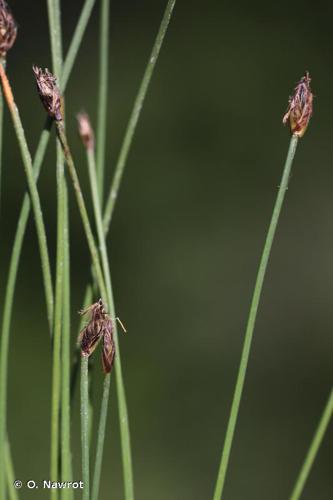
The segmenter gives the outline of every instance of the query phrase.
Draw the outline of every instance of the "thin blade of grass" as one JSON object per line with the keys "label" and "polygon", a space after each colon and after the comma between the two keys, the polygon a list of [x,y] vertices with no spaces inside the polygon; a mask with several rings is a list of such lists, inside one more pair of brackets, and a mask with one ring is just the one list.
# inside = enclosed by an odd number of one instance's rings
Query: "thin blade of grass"
{"label": "thin blade of grass", "polygon": [[[19,498],[17,489],[14,486],[14,482],[16,478],[14,472],[13,464],[10,447],[9,443],[7,438],[5,449],[5,470],[7,478],[8,491],[10,500],[18,500]],[[3,497],[4,499],[5,500],[5,497]]]}
{"label": "thin blade of grass", "polygon": [[[69,227],[69,213],[67,188],[65,184],[64,197],[65,197],[64,230],[64,240],[65,244],[64,253],[64,271],[63,310],[63,322],[62,345],[62,379],[63,381],[61,391],[61,451],[62,481],[69,481],[73,480],[70,425],[71,416],[70,405],[70,347],[71,337],[70,318],[71,314],[70,285],[70,250]],[[73,489],[63,489],[62,494],[63,500],[73,500],[74,494]]]}
{"label": "thin blade of grass", "polygon": [[172,15],[176,0],[168,0],[165,10],[147,65],[140,85],[128,123],[123,141],[120,150],[108,196],[103,220],[105,233],[107,235],[113,213],[126,163],[134,135],[142,109],[147,92],[160,52]]}
{"label": "thin blade of grass", "polygon": [[264,279],[279,218],[287,189],[291,170],[298,142],[298,138],[292,135],[284,168],[283,173],[266,238],[261,259],[259,266],[250,309],[241,357],[232,404],[227,427],[225,440],[213,498],[215,500],[220,500],[222,497],[234,434],[238,416],[241,399],[246,375],[253,335]]}
{"label": "thin blade of grass", "polygon": [[108,87],[109,59],[109,28],[110,6],[110,0],[101,0],[100,7],[100,30],[99,53],[99,81],[97,123],[97,156],[96,160],[98,181],[99,194],[102,206],[103,208],[104,184],[105,163],[107,124]]}
{"label": "thin blade of grass", "polygon": [[[118,396],[118,403],[122,412],[120,419],[120,424],[123,466],[124,479],[125,499],[134,499],[134,490],[132,464],[129,427],[128,420],[128,414],[121,368],[119,346],[116,321],[113,321],[114,325],[114,339],[116,347],[115,367]],[[107,299],[110,312],[112,318],[116,317],[114,301],[112,289],[111,275],[103,226],[103,222],[101,210],[101,201],[99,196],[97,175],[94,151],[92,148],[87,150],[87,160],[94,212],[103,269],[106,282],[107,294]],[[97,440],[96,457],[93,483],[92,500],[98,500],[104,441],[108,405],[110,382],[110,374],[106,374],[105,378],[101,409],[101,413]]]}
{"label": "thin blade of grass", "polygon": [[328,426],[332,418],[333,414],[333,389],[332,389],[329,396],[319,422],[308,451],[295,484],[294,488],[290,497],[290,500],[298,500],[301,496],[304,490],[305,485],[308,478],[322,442]]}
{"label": "thin blade of grass", "polygon": [[[62,369],[64,365],[61,361],[61,354],[64,299],[63,301],[64,285],[65,248],[67,245],[65,238],[65,214],[67,211],[65,193],[66,188],[65,183],[63,157],[60,143],[57,140],[56,157],[57,213],[57,245],[56,268],[55,311],[53,342],[52,385],[51,414],[51,435],[50,458],[50,480],[57,481],[60,476],[58,468],[59,448],[60,441],[60,422],[59,417],[60,413],[61,393],[62,386],[70,381],[63,380],[63,376]],[[62,67],[62,36],[61,25],[60,0],[47,0],[47,4],[53,71],[59,82],[60,80]],[[59,499],[59,493],[57,488],[50,492],[50,497],[55,500]],[[68,475],[69,471],[67,469],[64,474]],[[67,427],[69,430],[69,423]]]}
{"label": "thin blade of grass", "polygon": [[82,357],[81,360],[81,435],[82,457],[82,471],[83,489],[82,500],[89,500],[90,496],[89,475],[89,394],[88,371],[88,357]]}

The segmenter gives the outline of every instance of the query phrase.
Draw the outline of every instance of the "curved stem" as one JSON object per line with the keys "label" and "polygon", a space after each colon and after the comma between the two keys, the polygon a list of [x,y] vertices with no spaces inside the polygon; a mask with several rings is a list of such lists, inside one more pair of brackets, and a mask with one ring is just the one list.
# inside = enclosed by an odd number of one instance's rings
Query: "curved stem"
{"label": "curved stem", "polygon": [[5,70],[0,63],[0,76],[4,94],[12,119],[18,142],[24,167],[33,208],[37,233],[41,258],[44,284],[47,306],[47,313],[50,330],[52,330],[53,322],[53,309],[54,305],[52,281],[45,228],[39,196],[34,176],[32,164],[32,160],[25,136],[24,131],[20,117]]}
{"label": "curved stem", "polygon": [[128,155],[133,139],[136,128],[147,92],[160,51],[172,14],[176,0],[168,0],[164,14],[154,43],[153,48],[140,85],[128,123],[122,145],[120,151],[111,185],[106,205],[104,217],[104,226],[105,232],[107,235],[115,205]]}
{"label": "curved stem", "polygon": [[289,500],[298,500],[301,496],[305,485],[322,442],[329,423],[331,420],[333,413],[333,389],[332,389],[321,417],[314,435],[310,446],[291,495]]}
{"label": "curved stem", "polygon": [[297,136],[292,136],[287,156],[279,189],[265,243],[257,275],[244,341],[236,384],[225,439],[213,500],[220,500],[222,496],[233,439],[238,416],[240,403],[245,380],[253,335],[259,303],[268,262],[278,222],[287,188],[293,161],[298,141]]}

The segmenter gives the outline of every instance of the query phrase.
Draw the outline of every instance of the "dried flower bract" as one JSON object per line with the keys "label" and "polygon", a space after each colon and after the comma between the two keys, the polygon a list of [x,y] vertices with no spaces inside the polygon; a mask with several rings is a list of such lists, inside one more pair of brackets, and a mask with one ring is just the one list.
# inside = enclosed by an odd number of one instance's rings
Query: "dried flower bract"
{"label": "dried flower bract", "polygon": [[12,14],[7,4],[4,0],[0,0],[0,57],[5,58],[8,51],[13,45],[16,39],[17,33],[17,26]]}
{"label": "dried flower bract", "polygon": [[77,115],[78,127],[79,134],[84,145],[88,150],[93,150],[95,141],[94,138],[94,134],[90,121],[88,114],[84,112],[82,112]]}
{"label": "dried flower bract", "polygon": [[302,137],[306,130],[310,119],[312,115],[312,111],[313,95],[310,86],[311,79],[309,74],[307,71],[296,86],[294,94],[289,99],[289,104],[288,109],[283,118],[283,123],[285,124],[289,121],[291,132],[294,136]]}
{"label": "dried flower bract", "polygon": [[80,312],[81,315],[90,314],[90,320],[88,324],[81,332],[78,340],[81,347],[81,355],[88,358],[93,352],[101,339],[103,339],[102,358],[102,363],[105,374],[111,371],[114,359],[115,351],[115,346],[113,338],[113,324],[111,318],[106,314],[104,305],[102,299],[99,299],[99,301],[93,304],[86,309]]}
{"label": "dried flower bract", "polygon": [[56,77],[46,69],[44,71],[36,66],[33,66],[33,70],[36,80],[37,88],[40,98],[45,109],[49,115],[51,117],[57,121],[62,121],[61,102],[61,94],[56,82]]}

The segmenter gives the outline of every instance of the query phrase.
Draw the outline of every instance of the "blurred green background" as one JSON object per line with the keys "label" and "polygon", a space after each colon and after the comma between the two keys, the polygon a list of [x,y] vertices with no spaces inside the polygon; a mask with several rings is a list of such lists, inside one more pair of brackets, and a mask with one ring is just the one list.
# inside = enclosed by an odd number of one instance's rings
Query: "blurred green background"
{"label": "blurred green background", "polygon": [[[315,96],[313,120],[299,148],[264,287],[241,409],[226,483],[225,500],[280,500],[288,497],[333,382],[333,140],[333,64],[332,7],[328,2],[190,1],[178,0],[139,124],[127,166],[108,241],[118,314],[130,333],[120,338],[131,428],[137,498],[143,500],[198,500],[211,499],[232,397],[255,276],[289,141],[289,134],[281,122],[291,90],[306,70],[310,71]],[[49,479],[49,453],[51,356],[34,223],[30,221],[19,274],[10,349],[9,400],[9,430],[17,479]],[[133,101],[165,6],[165,0],[111,1],[110,87],[107,156],[107,190]],[[32,152],[36,146],[45,116],[37,96],[31,70],[32,63],[51,68],[45,1],[23,2],[12,0],[11,5],[19,25],[19,35],[8,61],[8,70]],[[76,133],[75,113],[84,107],[96,124],[96,100],[98,69],[98,9],[95,10],[66,93],[67,129],[88,199],[90,195],[83,149]],[[10,252],[26,180],[8,112],[5,119],[4,168],[1,207],[0,293],[3,299]],[[75,349],[79,310],[90,269],[87,246],[71,189],[72,344]],[[119,499],[123,496],[115,386],[113,379],[100,499]],[[333,498],[333,431],[330,427],[303,495],[304,500],[327,500]],[[39,184],[53,264],[56,245],[56,200],[54,140],[50,144]],[[63,2],[64,45],[67,49],[83,1]],[[79,404],[76,396],[72,426],[75,479],[80,480]],[[97,354],[93,378],[94,401],[97,419],[103,377]],[[47,498],[47,491],[22,491],[21,499]]]}

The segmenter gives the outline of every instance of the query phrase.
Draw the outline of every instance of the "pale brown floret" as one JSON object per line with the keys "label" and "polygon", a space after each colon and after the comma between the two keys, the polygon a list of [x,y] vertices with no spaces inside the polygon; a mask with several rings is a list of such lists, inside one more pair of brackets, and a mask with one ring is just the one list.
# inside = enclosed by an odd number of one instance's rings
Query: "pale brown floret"
{"label": "pale brown floret", "polygon": [[90,314],[90,320],[86,327],[81,332],[78,339],[81,347],[81,355],[84,357],[88,357],[93,353],[101,339],[103,339],[102,358],[102,364],[104,372],[108,373],[111,371],[113,364],[115,352],[115,346],[113,338],[113,324],[111,318],[106,314],[103,302],[101,299],[99,301],[93,304],[84,310],[80,312],[81,315]]}
{"label": "pale brown floret", "polygon": [[93,150],[95,142],[94,138],[94,134],[90,121],[88,114],[84,112],[80,112],[77,116],[79,134],[84,145],[88,150]]}

